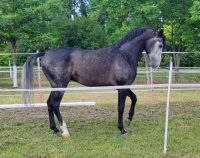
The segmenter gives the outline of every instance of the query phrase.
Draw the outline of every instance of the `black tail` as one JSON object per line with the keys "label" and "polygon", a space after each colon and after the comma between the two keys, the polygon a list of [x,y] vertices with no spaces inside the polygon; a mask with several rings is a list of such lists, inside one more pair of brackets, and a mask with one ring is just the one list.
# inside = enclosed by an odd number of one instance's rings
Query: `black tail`
{"label": "black tail", "polygon": [[[40,52],[38,53],[33,55],[28,58],[23,67],[22,76],[22,89],[32,89],[34,84],[34,79],[33,62],[39,57],[44,56],[45,52]],[[23,100],[25,104],[29,104],[31,103],[32,93],[29,91],[23,91],[22,96],[23,96]]]}

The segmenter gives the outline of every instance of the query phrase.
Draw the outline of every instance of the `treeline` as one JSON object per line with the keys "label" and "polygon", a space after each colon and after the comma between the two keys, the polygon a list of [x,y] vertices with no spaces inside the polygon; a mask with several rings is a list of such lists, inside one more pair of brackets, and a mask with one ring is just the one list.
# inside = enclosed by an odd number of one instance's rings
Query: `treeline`
{"label": "treeline", "polygon": [[[28,53],[46,50],[58,47],[76,47],[88,49],[97,49],[108,45],[118,40],[128,32],[134,28],[139,27],[149,27],[157,29],[163,27],[167,38],[167,44],[166,51],[183,51],[198,52],[200,49],[200,15],[199,17],[200,4],[200,0],[186,0],[182,1],[166,0],[108,0],[25,0],[16,0],[12,1],[4,0],[0,0],[0,53]],[[181,66],[200,66],[200,55],[196,54],[185,54],[180,61],[180,56],[173,56],[176,58],[176,62],[180,62]],[[0,59],[0,64],[6,64],[7,58],[5,57]],[[167,63],[169,57],[167,55],[164,59],[163,64]],[[15,54],[13,57],[14,63],[18,62]]]}

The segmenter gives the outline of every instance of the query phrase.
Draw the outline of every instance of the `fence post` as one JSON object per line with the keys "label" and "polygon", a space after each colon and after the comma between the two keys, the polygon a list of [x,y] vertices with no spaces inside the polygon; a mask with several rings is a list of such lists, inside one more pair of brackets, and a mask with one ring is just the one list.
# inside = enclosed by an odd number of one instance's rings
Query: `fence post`
{"label": "fence post", "polygon": [[151,98],[151,102],[154,103],[155,103],[155,95],[153,89],[154,91],[153,84],[154,84],[153,80],[154,82],[153,77],[153,68],[152,67],[148,68],[151,70],[149,70],[150,74],[150,78],[151,92],[151,96],[150,94]]}
{"label": "fence post", "polygon": [[149,71],[148,64],[148,60],[146,52],[144,54],[145,62],[146,72],[146,76],[147,84],[150,84],[150,80]]}
{"label": "fence post", "polygon": [[75,15],[71,14],[71,18],[74,22],[74,16]]}
{"label": "fence post", "polygon": [[15,65],[13,65],[13,88],[17,88],[18,87],[17,76],[17,66]]}
{"label": "fence post", "polygon": [[167,101],[166,108],[166,112],[165,127],[164,142],[164,154],[166,154],[167,148],[168,134],[168,125],[169,111],[170,96],[171,89],[172,77],[172,66],[173,68],[172,57],[170,60],[170,68],[169,73],[168,86]]}
{"label": "fence post", "polygon": [[150,69],[150,84],[153,85],[153,70],[151,66]]}
{"label": "fence post", "polygon": [[[42,87],[41,73],[40,64],[40,58],[37,58],[37,62],[38,76],[38,88],[41,89]],[[42,91],[39,91],[39,100],[42,104],[43,101],[43,98]],[[39,52],[38,50],[37,53]]]}

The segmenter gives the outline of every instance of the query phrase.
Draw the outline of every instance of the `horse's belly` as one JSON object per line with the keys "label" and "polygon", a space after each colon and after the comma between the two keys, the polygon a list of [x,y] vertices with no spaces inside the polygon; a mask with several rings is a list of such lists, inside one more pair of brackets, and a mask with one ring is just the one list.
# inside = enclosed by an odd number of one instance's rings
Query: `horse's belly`
{"label": "horse's belly", "polygon": [[99,73],[92,71],[89,72],[85,71],[79,71],[74,74],[73,73],[72,80],[73,80],[80,83],[81,84],[87,86],[105,86],[112,85],[112,82],[111,82],[109,74],[105,73]]}

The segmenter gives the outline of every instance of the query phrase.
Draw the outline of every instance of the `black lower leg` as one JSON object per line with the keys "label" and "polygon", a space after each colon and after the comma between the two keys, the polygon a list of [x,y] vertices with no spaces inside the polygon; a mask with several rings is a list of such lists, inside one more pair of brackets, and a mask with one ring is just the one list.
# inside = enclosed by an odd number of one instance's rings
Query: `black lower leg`
{"label": "black lower leg", "polygon": [[59,131],[56,127],[56,126],[54,118],[54,114],[52,102],[52,96],[53,92],[52,91],[49,97],[47,102],[48,108],[49,119],[50,125],[50,129],[53,130],[54,133],[58,133]]}
{"label": "black lower leg", "polygon": [[58,92],[54,92],[53,99],[54,97],[53,104],[53,108],[54,106],[53,110],[58,120],[60,125],[62,126],[63,124],[63,120],[62,116],[60,112],[60,103],[64,94],[64,92],[60,91]]}
{"label": "black lower leg", "polygon": [[121,135],[123,135],[127,133],[123,126],[123,113],[120,113],[119,111],[118,116],[118,127],[121,133]]}
{"label": "black lower leg", "polygon": [[58,120],[60,125],[62,126],[63,124],[63,119],[59,109],[59,108],[60,107],[56,108],[55,107],[54,112]]}
{"label": "black lower leg", "polygon": [[125,102],[126,98],[126,94],[124,90],[118,90],[118,127],[121,133],[121,135],[123,135],[127,133],[124,128],[123,125],[123,117]]}
{"label": "black lower leg", "polygon": [[131,122],[134,115],[135,111],[135,107],[137,100],[137,98],[135,94],[130,90],[129,91],[129,95],[128,95],[130,98],[132,103],[131,104],[131,105],[128,118]]}
{"label": "black lower leg", "polygon": [[54,118],[54,114],[52,109],[48,109],[49,117],[50,127],[51,131],[52,129],[54,133],[58,133],[59,131],[56,127]]}

